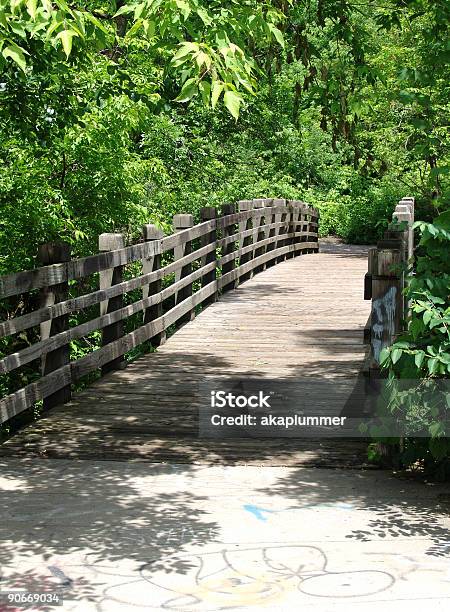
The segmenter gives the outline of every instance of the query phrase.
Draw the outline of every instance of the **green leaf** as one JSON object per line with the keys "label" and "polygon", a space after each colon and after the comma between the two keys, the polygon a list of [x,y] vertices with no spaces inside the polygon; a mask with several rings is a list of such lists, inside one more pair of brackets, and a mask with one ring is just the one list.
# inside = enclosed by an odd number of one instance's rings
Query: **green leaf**
{"label": "green leaf", "polygon": [[387,362],[390,358],[391,355],[389,349],[387,348],[383,348],[380,354],[379,360],[380,364],[381,365],[382,365]]}
{"label": "green leaf", "polygon": [[240,105],[242,101],[242,97],[238,94],[232,91],[226,91],[224,95],[224,103],[226,107],[234,118],[237,120],[239,116]]}
{"label": "green leaf", "polygon": [[420,351],[415,354],[415,364],[418,369],[421,369],[425,356],[425,352],[424,351]]}
{"label": "green leaf", "polygon": [[209,106],[211,93],[211,86],[209,82],[207,81],[201,81],[199,84],[199,89],[201,93],[203,102],[206,106]]}
{"label": "green leaf", "polygon": [[212,20],[205,9],[201,8],[198,8],[197,11],[196,11],[199,16],[205,25],[207,26],[211,25],[212,21]]}
{"label": "green leaf", "polygon": [[134,11],[135,10],[135,6],[125,5],[121,7],[120,7],[118,11],[114,14],[114,17],[116,17],[126,13],[130,13]]}
{"label": "green leaf", "polygon": [[281,47],[283,48],[285,47],[285,43],[284,38],[282,33],[277,27],[272,24],[269,24],[269,28],[274,37]]}
{"label": "green leaf", "polygon": [[429,432],[433,438],[435,438],[442,434],[442,426],[440,422],[433,422],[429,427]]}
{"label": "green leaf", "polygon": [[215,108],[222,92],[224,87],[223,85],[224,84],[219,81],[214,81],[212,85],[211,98],[211,105],[213,109]]}
{"label": "green leaf", "polygon": [[[198,44],[190,42],[185,42],[187,43],[182,44],[172,59],[172,64],[176,64],[180,65],[186,61],[188,55],[194,52],[198,52]],[[179,61],[183,59],[184,57],[184,61]]]}
{"label": "green leaf", "polygon": [[423,317],[423,322],[426,324],[424,325],[428,325],[428,324],[432,318],[433,314],[431,310],[428,310],[424,312]]}
{"label": "green leaf", "polygon": [[25,54],[27,53],[26,51],[13,42],[12,42],[7,46],[2,49],[2,54],[5,59],[9,57],[25,72],[26,64]]}
{"label": "green leaf", "polygon": [[78,33],[73,30],[63,30],[57,34],[56,39],[61,39],[62,45],[67,58],[69,57],[72,49],[72,45],[73,37],[78,36]]}
{"label": "green leaf", "polygon": [[100,21],[100,20],[93,15],[87,11],[84,14],[85,18],[89,21],[96,27],[106,34],[108,34],[108,30],[107,29]]}
{"label": "green leaf", "polygon": [[432,374],[436,372],[438,368],[438,359],[436,358],[431,358],[433,359],[429,359],[427,364],[428,368],[429,374]]}
{"label": "green leaf", "polygon": [[189,4],[184,0],[175,0],[175,2],[185,20],[190,16],[191,10]]}
{"label": "green leaf", "polygon": [[175,100],[180,103],[187,102],[197,93],[198,89],[197,82],[195,78],[190,78],[185,82],[179,95]]}
{"label": "green leaf", "polygon": [[392,363],[394,364],[398,362],[403,352],[402,349],[398,348],[394,348],[392,351],[391,355]]}
{"label": "green leaf", "polygon": [[444,229],[450,231],[450,209],[440,214],[433,222],[436,227]]}
{"label": "green leaf", "polygon": [[33,20],[35,20],[36,16],[37,8],[37,0],[27,0],[26,4],[28,13]]}

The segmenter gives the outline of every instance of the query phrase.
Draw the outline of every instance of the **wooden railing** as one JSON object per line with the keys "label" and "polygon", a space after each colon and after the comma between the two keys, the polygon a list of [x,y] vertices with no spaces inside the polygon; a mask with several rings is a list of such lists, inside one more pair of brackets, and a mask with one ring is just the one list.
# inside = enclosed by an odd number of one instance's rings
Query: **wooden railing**
{"label": "wooden railing", "polygon": [[377,372],[381,350],[392,344],[400,333],[404,330],[408,307],[404,294],[404,290],[411,270],[414,246],[414,235],[413,231],[414,215],[414,198],[407,197],[400,200],[393,214],[393,220],[381,241],[378,242],[376,248],[369,249],[368,264],[368,272],[365,278],[364,298],[372,301],[371,314],[365,330],[365,340],[370,346],[370,353],[368,357],[367,370],[371,373]]}
{"label": "wooden railing", "polygon": [[[53,243],[41,246],[39,258],[43,266],[36,269],[0,277],[0,300],[14,300],[23,304],[26,295],[29,310],[0,323],[0,338],[26,333],[27,345],[0,359],[0,375],[8,376],[38,360],[39,368],[38,378],[0,399],[0,423],[4,423],[43,399],[44,409],[69,401],[73,384],[89,373],[101,370],[102,375],[123,366],[126,353],[148,341],[155,347],[163,342],[168,328],[192,319],[196,308],[216,301],[218,294],[232,289],[255,273],[295,255],[318,252],[318,211],[302,202],[296,201],[257,199],[224,206],[219,217],[215,208],[201,208],[201,222],[195,225],[191,214],[174,215],[174,233],[166,237],[155,225],[144,225],[141,243],[126,246],[123,234],[102,234],[99,238],[99,254],[71,260],[69,244]],[[76,359],[71,356],[71,341],[84,339],[101,329],[101,346]],[[71,327],[70,314],[81,313],[83,321]],[[129,323],[134,329],[125,329]]]}

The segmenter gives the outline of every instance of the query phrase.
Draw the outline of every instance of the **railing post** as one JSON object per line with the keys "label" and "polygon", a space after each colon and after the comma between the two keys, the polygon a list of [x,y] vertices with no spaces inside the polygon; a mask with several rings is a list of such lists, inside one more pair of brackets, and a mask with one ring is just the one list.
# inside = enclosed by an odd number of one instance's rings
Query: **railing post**
{"label": "railing post", "polygon": [[[153,242],[160,241],[164,236],[164,232],[159,228],[152,224],[144,224],[142,230],[144,242]],[[149,258],[143,258],[142,263],[142,273],[145,274],[159,270],[161,267],[161,253],[157,252]],[[161,301],[145,309],[143,321],[144,325],[159,318],[163,315],[163,305]],[[162,279],[158,279],[151,283],[143,286],[143,298],[150,296],[156,295],[162,291]],[[152,346],[156,348],[165,342],[166,338],[165,330],[150,339]]]}
{"label": "railing post", "polygon": [[[45,243],[39,247],[38,256],[39,263],[44,266],[57,263],[69,262],[71,258],[70,244],[63,242]],[[70,345],[66,344],[61,347],[49,352],[41,358],[42,377],[70,363]],[[50,306],[59,302],[67,300],[69,295],[68,282],[64,282],[59,284],[43,288],[41,292],[41,307]],[[40,335],[43,340],[69,329],[69,315],[64,315],[40,324]],[[43,406],[45,410],[70,401],[71,397],[71,388],[70,383],[43,399]]]}
{"label": "railing post", "polygon": [[[314,242],[317,242],[317,247],[312,248],[311,251],[313,253],[319,253],[318,233],[319,235],[319,224],[320,214],[317,208],[312,207],[311,217],[310,221],[308,225],[308,233],[316,233]],[[316,226],[314,229],[310,224],[315,224]],[[306,240],[310,241],[309,235]]]}
{"label": "railing post", "polygon": [[[271,214],[266,216],[265,221],[267,225],[274,224],[275,222],[276,216],[272,211]],[[266,238],[274,238],[277,232],[276,228],[272,228],[266,231]],[[266,253],[271,251],[275,249],[276,245],[275,240],[266,246]],[[268,207],[274,207],[277,200],[273,199],[267,199],[265,206]],[[267,261],[265,265],[266,268],[274,265],[274,259],[272,258]]]}
{"label": "railing post", "polygon": [[288,239],[288,244],[292,247],[292,251],[286,254],[286,259],[290,259],[295,256],[295,245],[297,241],[295,234],[297,227],[299,210],[298,206],[299,202],[296,200],[289,200],[288,203],[291,210],[289,214],[289,222],[288,233],[293,235]]}
{"label": "railing post", "polygon": [[[268,225],[272,222],[272,215],[265,213],[261,221],[261,226]],[[269,238],[270,234],[270,230],[264,228],[261,232],[261,239],[263,240]],[[262,204],[263,208],[267,208],[272,206],[273,199],[263,199]],[[271,245],[267,243],[262,249],[262,253],[265,254],[270,250]],[[267,261],[263,263],[262,268],[263,271],[267,269]]]}
{"label": "railing post", "polygon": [[[280,239],[277,242],[277,248],[283,247],[287,245],[288,239],[285,237],[289,230],[288,226],[283,226],[278,229],[278,235]],[[289,222],[289,212],[284,212],[278,215],[279,223],[284,223]],[[276,262],[277,264],[282,262],[286,260],[286,255],[282,254],[277,257]],[[289,203],[284,199],[278,201],[282,203],[279,205],[286,208]]]}
{"label": "railing post", "polygon": [[[119,233],[104,233],[99,236],[99,252],[105,252],[118,250],[124,248],[124,235]],[[123,281],[123,266],[117,266],[100,272],[100,289],[106,289]],[[102,330],[102,346],[105,346],[121,338],[124,334],[124,321],[121,320],[106,326]],[[113,312],[123,307],[124,303],[123,294],[100,303],[100,314],[103,315]],[[123,368],[126,364],[124,355],[120,355],[101,367],[102,376],[114,370]]]}
{"label": "railing post", "polygon": [[[201,222],[211,221],[217,219],[217,210],[213,207],[201,207],[200,212]],[[217,230],[214,229],[200,237],[200,241],[201,247],[207,246],[209,244],[215,244],[217,240]],[[216,281],[216,269],[211,270],[213,271],[208,272],[202,276],[201,286],[204,287],[212,282]],[[202,257],[201,265],[203,266],[213,262],[217,262],[216,252],[216,248]],[[207,305],[217,301],[218,294],[217,293],[217,281],[216,283],[216,289],[214,293],[203,301],[203,305]]]}
{"label": "railing post", "polygon": [[399,223],[406,222],[407,226],[404,237],[406,245],[405,259],[408,261],[413,257],[414,243],[413,225],[414,221],[414,198],[402,198],[397,205],[393,214],[393,222],[398,221]]}
{"label": "railing post", "polygon": [[[242,200],[238,202],[238,212],[252,211],[252,202],[248,200]],[[248,219],[241,222],[239,222],[239,232],[241,233],[244,231],[252,229],[252,224],[253,220],[251,216]],[[250,235],[243,238],[241,238],[239,242],[239,248],[250,246],[252,243],[252,236]],[[250,251],[244,254],[239,257],[239,264],[242,265],[252,260],[252,252]],[[236,287],[241,282],[243,282],[251,277],[251,272],[246,272],[248,273],[241,274],[237,282]]]}
{"label": "railing post", "polygon": [[[175,233],[191,228],[194,224],[194,219],[192,214],[178,214],[173,217],[173,225]],[[192,240],[187,240],[180,244],[174,247],[174,261],[178,260],[192,252]],[[186,299],[192,296],[192,283],[189,283],[187,286],[179,290],[175,295],[175,306]],[[188,276],[192,273],[192,263],[188,263],[176,271],[175,276],[175,280],[176,282]],[[190,321],[195,318],[195,312],[193,309],[189,311],[179,319],[179,323],[182,324]]]}
{"label": "railing post", "polygon": [[[236,213],[236,204],[224,204],[221,211],[223,218]],[[223,227],[222,234],[222,238],[230,237],[236,233],[236,224],[230,224]],[[221,272],[223,276],[235,269],[236,260],[232,258],[232,260],[223,264]],[[229,242],[222,250],[222,255],[224,256],[232,254],[235,250],[235,242]],[[222,293],[234,288],[236,285],[236,281],[232,281],[222,287]]]}
{"label": "railing post", "polygon": [[[253,219],[253,226],[254,230],[253,235],[253,243],[255,246],[253,250],[253,258],[259,257],[260,255],[264,254],[265,250],[265,246],[258,247],[257,243],[258,243],[265,238],[265,231],[260,228],[264,225],[263,216],[261,212],[261,214],[255,213]],[[253,199],[253,208],[255,210],[264,208],[264,199]],[[257,273],[265,269],[265,265],[260,265],[252,270],[252,276]]]}
{"label": "railing post", "polygon": [[402,281],[401,280],[402,250],[393,248],[382,248],[377,250],[374,265],[376,273],[372,278],[372,292],[371,335],[372,355],[376,363],[379,363],[380,354],[383,348],[392,344],[396,336],[400,332],[403,313]]}

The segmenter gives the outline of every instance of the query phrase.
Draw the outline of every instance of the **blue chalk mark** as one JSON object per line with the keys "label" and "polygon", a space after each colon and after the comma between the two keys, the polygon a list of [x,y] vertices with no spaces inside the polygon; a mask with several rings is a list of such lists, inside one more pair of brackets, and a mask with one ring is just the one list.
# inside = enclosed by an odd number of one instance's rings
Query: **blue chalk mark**
{"label": "blue chalk mark", "polygon": [[271,513],[275,512],[275,511],[262,508],[254,505],[247,504],[243,506],[244,510],[254,515],[258,520],[263,521],[267,521],[267,516],[264,516],[263,513]]}

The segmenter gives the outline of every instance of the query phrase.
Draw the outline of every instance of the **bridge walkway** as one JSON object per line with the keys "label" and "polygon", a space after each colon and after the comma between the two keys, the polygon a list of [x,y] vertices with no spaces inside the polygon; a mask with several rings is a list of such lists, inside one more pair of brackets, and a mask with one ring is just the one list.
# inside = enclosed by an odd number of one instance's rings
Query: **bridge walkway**
{"label": "bridge walkway", "polygon": [[367,248],[322,241],[319,253],[292,258],[271,267],[243,283],[236,290],[227,292],[169,338],[157,351],[138,358],[124,369],[112,372],[73,397],[71,402],[53,409],[37,422],[20,431],[0,447],[0,456],[15,456],[181,463],[321,466],[326,467],[360,467],[365,464],[366,442],[362,440],[336,439],[204,439],[198,436],[198,388],[208,379],[219,382],[229,378],[273,380],[299,383],[312,413],[332,403],[335,407],[344,409],[355,389],[364,358],[363,329],[370,311],[370,302],[364,302],[362,282],[367,266]]}

